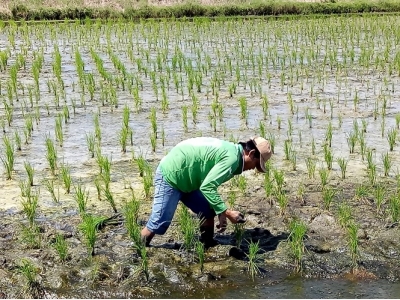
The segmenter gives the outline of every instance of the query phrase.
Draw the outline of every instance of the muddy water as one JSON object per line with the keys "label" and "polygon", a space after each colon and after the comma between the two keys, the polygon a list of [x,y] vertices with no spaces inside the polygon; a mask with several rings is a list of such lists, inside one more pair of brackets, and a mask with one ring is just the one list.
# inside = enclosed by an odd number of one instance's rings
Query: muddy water
{"label": "muddy water", "polygon": [[349,298],[356,299],[354,298],[372,299],[376,298],[389,299],[398,298],[400,294],[400,289],[398,283],[389,283],[385,280],[369,281],[354,281],[342,279],[330,280],[332,279],[316,279],[290,278],[278,282],[270,286],[261,285],[248,289],[244,286],[223,295],[227,298],[283,298],[288,299],[313,298],[311,299],[320,298]]}
{"label": "muddy water", "polygon": [[[15,271],[20,258],[30,258],[40,270],[40,281],[45,295],[55,297],[134,297],[335,298],[393,298],[400,294],[395,282],[400,278],[399,254],[400,244],[399,229],[391,219],[388,198],[396,189],[399,158],[398,144],[390,154],[392,161],[389,176],[384,178],[382,155],[390,151],[387,139],[388,130],[396,127],[395,116],[400,108],[400,87],[394,42],[400,39],[392,28],[400,26],[400,18],[396,16],[377,17],[335,18],[312,20],[273,21],[259,19],[210,22],[153,22],[86,25],[70,24],[6,27],[0,31],[0,51],[9,51],[10,57],[5,71],[0,72],[1,101],[11,102],[7,89],[10,81],[10,69],[21,54],[26,60],[26,67],[18,69],[18,94],[13,96],[14,114],[11,126],[5,126],[5,134],[11,138],[16,130],[24,140],[25,117],[38,111],[40,116],[28,141],[16,155],[13,180],[6,180],[3,164],[0,168],[1,208],[0,290],[8,297],[25,297],[22,277]],[[241,141],[260,132],[260,121],[277,140],[271,166],[284,172],[286,193],[289,199],[288,210],[282,215],[277,199],[266,199],[263,176],[250,171],[246,175],[248,187],[244,196],[229,182],[220,189],[225,200],[230,189],[238,192],[237,207],[247,214],[246,239],[259,240],[263,251],[260,264],[265,273],[253,282],[247,274],[247,259],[227,256],[235,243],[231,227],[226,234],[216,236],[221,245],[207,252],[205,273],[201,274],[191,256],[173,245],[182,241],[176,219],[165,236],[155,238],[153,247],[149,249],[151,278],[148,283],[134,272],[140,262],[131,247],[131,242],[122,223],[99,232],[95,258],[88,261],[83,237],[77,228],[80,220],[73,193],[66,195],[61,179],[51,175],[46,158],[45,138],[49,135],[55,141],[55,119],[62,111],[63,106],[69,107],[70,117],[63,126],[64,144],[57,147],[59,164],[69,164],[74,184],[81,182],[89,192],[88,212],[111,217],[111,209],[106,201],[97,199],[94,181],[99,171],[96,161],[87,150],[86,135],[94,132],[93,116],[98,113],[101,130],[101,152],[112,160],[111,189],[119,211],[131,196],[130,186],[138,198],[143,198],[143,184],[131,157],[141,154],[155,167],[164,154],[178,142],[186,138],[203,135]],[[20,238],[20,224],[28,224],[21,209],[19,181],[27,179],[23,162],[29,162],[35,167],[34,188],[40,190],[40,201],[36,219],[43,241],[41,249],[30,249]],[[347,139],[357,124],[362,129],[362,120],[366,121],[365,139],[367,147],[373,149],[373,160],[377,167],[377,181],[386,185],[387,194],[381,211],[377,212],[373,191],[362,199],[354,198],[357,184],[370,185],[358,141],[355,153],[350,154]],[[326,167],[323,148],[329,122],[333,127],[332,150],[334,157],[348,159],[347,178],[341,181],[339,165],[334,160],[328,185],[338,190],[330,209],[324,209],[318,170]],[[337,206],[345,201],[351,205],[354,219],[359,226],[359,265],[363,276],[345,277],[353,270],[346,230],[338,225]],[[304,276],[291,276],[294,265],[287,242],[289,220],[298,217],[310,228],[305,239]],[[84,72],[95,77],[95,95],[93,101],[80,86],[75,61],[75,50],[80,52],[85,65]],[[33,87],[32,66],[35,51],[44,53],[39,85],[40,95],[31,107],[27,90]],[[56,108],[54,92],[47,87],[56,81],[53,71],[55,44],[60,50],[64,91],[58,90],[61,106]],[[119,140],[124,105],[130,108],[129,126],[133,129],[133,145],[128,145],[128,153],[122,153]],[[71,250],[71,257],[67,264],[61,264],[51,246],[55,233],[63,233]],[[152,106],[157,109],[158,134],[156,151],[152,152],[150,143],[151,127],[149,117]],[[182,70],[176,70],[183,87],[176,91],[172,72],[168,80],[168,70],[179,55],[183,55]],[[129,75],[124,88],[116,82],[124,80],[112,63],[111,54],[116,55],[124,65]],[[214,129],[209,119],[212,103],[216,98],[224,110]],[[111,83],[101,77],[90,51],[95,51],[103,60],[104,68],[113,78]],[[296,169],[285,159],[284,144],[290,138],[297,157]],[[194,71],[202,73],[201,91],[189,91],[189,73]],[[43,184],[43,179],[54,180],[61,203],[54,203]],[[129,88],[138,83],[142,107],[137,113]],[[161,112],[162,80],[169,82],[166,91],[169,107],[166,113]],[[151,211],[151,200],[143,199],[140,220],[143,225]],[[191,115],[192,93],[197,96],[199,103],[198,120],[194,125]],[[109,86],[116,90],[118,106],[102,100]],[[247,123],[242,119],[238,100],[242,95],[248,100]],[[315,179],[309,178],[305,161],[310,156],[317,164]],[[188,131],[183,129],[182,108],[188,106]],[[261,97],[269,98],[268,114],[264,120]],[[304,184],[303,202],[299,200],[298,189]],[[237,92],[230,98],[229,87],[233,83]],[[157,99],[150,72],[156,77]],[[211,92],[219,79],[219,94]],[[294,111],[290,111],[289,94],[293,99]],[[354,52],[354,61],[350,63],[349,52]],[[306,114],[307,110],[312,120],[311,127]],[[5,111],[2,105],[0,115],[5,118]],[[163,129],[165,133],[164,147],[161,138]],[[257,59],[263,60],[259,72]],[[137,66],[138,59],[147,71]],[[185,69],[190,63],[193,69],[189,72]],[[4,154],[4,145],[0,142],[0,151]],[[161,72],[157,57],[161,57]],[[312,155],[312,140],[316,145]]]}

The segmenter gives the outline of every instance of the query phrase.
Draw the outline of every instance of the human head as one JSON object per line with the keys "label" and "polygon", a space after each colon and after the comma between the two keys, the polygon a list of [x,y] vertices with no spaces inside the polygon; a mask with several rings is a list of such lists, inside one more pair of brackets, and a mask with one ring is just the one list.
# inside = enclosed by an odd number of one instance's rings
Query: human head
{"label": "human head", "polygon": [[249,170],[257,168],[258,171],[264,173],[266,172],[265,164],[267,160],[269,160],[272,154],[270,143],[265,139],[261,137],[254,137],[245,142],[241,142],[238,144],[242,145],[244,152],[244,164],[243,171]]}

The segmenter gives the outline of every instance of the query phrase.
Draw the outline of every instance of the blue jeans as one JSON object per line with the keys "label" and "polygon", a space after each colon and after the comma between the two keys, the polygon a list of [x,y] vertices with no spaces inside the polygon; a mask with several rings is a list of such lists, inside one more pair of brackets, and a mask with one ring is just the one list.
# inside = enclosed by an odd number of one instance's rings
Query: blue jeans
{"label": "blue jeans", "polygon": [[209,203],[202,193],[198,189],[189,193],[184,193],[174,188],[164,180],[160,167],[158,167],[154,179],[154,186],[155,188],[152,212],[146,226],[153,233],[161,235],[164,234],[170,225],[177,207],[179,200],[186,206],[200,217],[207,219],[214,218],[216,214],[214,210],[210,207]]}

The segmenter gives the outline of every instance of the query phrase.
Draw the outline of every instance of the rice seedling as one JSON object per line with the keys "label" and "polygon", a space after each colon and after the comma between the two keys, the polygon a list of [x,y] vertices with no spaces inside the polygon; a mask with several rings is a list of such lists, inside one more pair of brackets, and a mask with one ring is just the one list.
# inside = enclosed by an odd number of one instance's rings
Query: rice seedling
{"label": "rice seedling", "polygon": [[325,186],[322,191],[322,196],[324,205],[324,209],[329,210],[334,197],[336,194],[336,190],[332,189],[334,188],[327,187]]}
{"label": "rice seedling", "polygon": [[46,158],[49,164],[51,171],[51,172],[54,177],[57,167],[57,149],[55,148],[53,140],[49,137],[47,135],[45,140],[46,144]]}
{"label": "rice seedling", "polygon": [[57,234],[55,238],[54,242],[52,245],[53,247],[56,251],[61,262],[65,262],[67,260],[69,253],[68,248],[68,244],[62,234]]}
{"label": "rice seedling", "polygon": [[274,154],[274,150],[276,141],[274,134],[270,133],[268,135],[268,140],[270,144],[272,154],[273,152]]}
{"label": "rice seedling", "polygon": [[303,183],[301,183],[303,182],[299,183],[296,193],[296,198],[301,201],[302,204],[305,204],[305,198],[304,200],[305,191],[305,187]]}
{"label": "rice seedling", "polygon": [[292,151],[294,150],[292,148],[292,144],[291,140],[285,140],[284,142],[284,146],[285,160],[290,160],[290,156]]}
{"label": "rice seedling", "polygon": [[79,229],[82,233],[85,239],[85,242],[88,249],[88,252],[90,256],[94,256],[95,252],[94,246],[97,238],[96,233],[96,227],[97,223],[95,217],[94,218],[91,214],[87,214],[86,213],[82,214],[82,221],[78,226]]}
{"label": "rice seedling", "polygon": [[243,196],[246,194],[247,186],[247,180],[245,176],[241,175],[240,175],[236,177],[237,188],[238,187]]}
{"label": "rice seedling", "polygon": [[369,187],[366,186],[362,184],[361,184],[357,186],[355,192],[355,198],[356,198],[360,200],[365,199],[369,194]]}
{"label": "rice seedling", "polygon": [[236,223],[238,224],[234,224],[234,235],[236,243],[236,247],[239,248],[240,248],[242,243],[245,231],[245,228],[243,223]]}
{"label": "rice seedling", "polygon": [[310,112],[309,113],[309,109],[307,108],[305,117],[308,122],[310,130],[312,127],[312,120],[313,118]]}
{"label": "rice seedling", "polygon": [[400,129],[400,114],[396,114],[395,116],[395,120],[397,129]]}
{"label": "rice seedling", "polygon": [[322,188],[323,188],[327,185],[329,177],[329,170],[325,169],[326,168],[321,168],[320,170],[319,168],[319,172],[321,183]]}
{"label": "rice seedling", "polygon": [[368,126],[367,120],[363,119],[362,120],[362,131],[360,132],[365,133],[367,132],[367,124]]}
{"label": "rice seedling", "polygon": [[157,137],[157,123],[156,108],[154,107],[152,107],[150,113],[150,119],[152,130],[152,132],[155,140]]}
{"label": "rice seedling", "polygon": [[33,183],[33,179],[35,171],[32,165],[28,162],[24,162],[24,167],[28,177],[28,182],[30,186],[31,186],[35,185]]}
{"label": "rice seedling", "polygon": [[64,164],[61,167],[61,175],[64,185],[65,190],[68,195],[70,193],[71,183],[72,185],[72,180],[70,172],[70,168],[68,165]]}
{"label": "rice seedling", "polygon": [[397,137],[397,130],[394,128],[392,128],[388,130],[387,135],[387,139],[389,143],[389,147],[390,151],[393,151],[394,147],[396,143]]}
{"label": "rice seedling", "polygon": [[395,223],[399,221],[400,211],[400,198],[397,192],[389,197],[389,213],[392,219],[393,223]]}
{"label": "rice seedling", "polygon": [[282,128],[281,123],[282,125],[282,121],[279,115],[277,118],[278,131],[279,130]]}
{"label": "rice seedling", "polygon": [[32,189],[31,186],[28,181],[19,180],[19,185],[21,192],[21,197],[27,197],[27,198],[31,196]]}
{"label": "rice seedling", "polygon": [[24,246],[25,246],[29,249],[41,249],[42,243],[42,238],[40,232],[40,228],[35,224],[31,225],[33,226],[27,226],[21,225],[21,229],[19,238]]}
{"label": "rice seedling", "polygon": [[59,146],[62,147],[63,145],[64,137],[62,125],[63,119],[62,115],[58,115],[55,120],[55,135],[56,139],[59,143]]}
{"label": "rice seedling", "polygon": [[106,201],[110,204],[115,214],[116,212],[117,214],[117,210],[114,198],[110,189],[106,186],[103,190]]}
{"label": "rice seedling", "polygon": [[[273,195],[274,191],[274,184],[272,180],[271,180],[269,176],[264,176],[264,188],[266,195],[267,199],[271,200],[271,196]],[[272,203],[271,204],[272,206]]]}
{"label": "rice seedling", "polygon": [[178,223],[181,231],[183,235],[183,244],[184,248],[188,251],[192,250],[195,244],[195,237],[198,232],[199,225],[199,221],[195,220],[191,215],[187,207],[182,205],[179,210],[178,213]]}
{"label": "rice seedling", "polygon": [[332,124],[333,123],[329,122],[326,132],[325,137],[325,141],[326,141],[328,146],[331,147],[332,145],[332,141],[333,131]]}
{"label": "rice seedling", "polygon": [[352,133],[348,134],[347,141],[349,147],[350,153],[350,154],[354,153],[356,143],[358,139],[357,133],[351,132]]}
{"label": "rice seedling", "polygon": [[22,145],[21,147],[22,142],[21,137],[18,132],[17,129],[14,133],[14,138],[16,149],[17,151],[21,151],[22,149]]}
{"label": "rice seedling", "polygon": [[36,216],[36,212],[38,205],[39,195],[39,191],[34,192],[36,193],[30,193],[28,196],[30,197],[23,198],[21,199],[21,203],[23,211],[26,215],[28,220],[31,227],[34,225],[34,221]]}
{"label": "rice seedling", "polygon": [[351,260],[353,268],[356,268],[358,265],[357,261],[359,257],[359,252],[358,247],[359,243],[358,236],[358,230],[359,226],[354,222],[349,222],[348,227],[347,225],[348,242],[350,250]]}
{"label": "rice seedling", "polygon": [[264,94],[263,94],[261,98],[262,102],[261,105],[262,103],[263,119],[266,120],[268,115],[269,101],[268,97]]}
{"label": "rice seedling", "polygon": [[331,150],[330,149],[327,145],[324,145],[324,158],[327,165],[327,169],[330,170],[332,170],[333,159],[333,155]]}
{"label": "rice seedling", "polygon": [[146,246],[146,241],[142,239],[140,231],[140,227],[138,223],[138,215],[140,204],[135,198],[133,193],[132,199],[128,202],[126,204],[124,208],[125,224],[129,235],[134,244],[135,249],[142,259],[140,267],[140,270],[144,273],[147,280],[149,279],[148,260]]}
{"label": "rice seedling", "polygon": [[38,277],[40,270],[40,269],[35,266],[30,259],[24,258],[22,258],[19,262],[17,268],[17,272],[22,275],[22,276],[26,282],[26,287],[27,291],[33,294],[35,294],[35,290],[39,285]]}
{"label": "rice seedling", "polygon": [[91,157],[93,158],[94,157],[96,141],[96,135],[95,137],[94,133],[88,133],[90,134],[86,134],[86,142],[89,153],[91,153]]}
{"label": "rice seedling", "polygon": [[346,202],[343,202],[339,204],[338,209],[338,219],[339,223],[342,228],[346,228],[350,223],[353,219],[352,213],[352,209],[350,205]]}
{"label": "rice seedling", "polygon": [[[383,139],[385,132],[385,127],[386,129],[385,122],[385,118],[383,114],[381,122],[381,136]],[[388,135],[388,139],[389,141],[389,137]]]}
{"label": "rice seedling", "polygon": [[376,164],[373,163],[372,166],[371,164],[367,170],[367,173],[371,186],[374,186],[376,182],[377,177],[376,170]]}
{"label": "rice seedling", "polygon": [[244,120],[246,127],[248,124],[248,105],[246,97],[242,96],[243,97],[239,97],[239,103],[240,107],[241,119]]}
{"label": "rice seedling", "polygon": [[228,193],[228,204],[231,209],[233,209],[235,207],[236,201],[236,191],[234,190],[229,190]]}
{"label": "rice seedling", "polygon": [[279,194],[283,191],[284,179],[284,175],[283,171],[279,171],[275,169],[273,171],[273,176],[275,180],[277,192]]}
{"label": "rice seedling", "polygon": [[78,208],[79,212],[82,216],[86,214],[86,209],[89,197],[89,191],[86,191],[86,188],[80,183],[78,183],[74,188],[75,191],[74,198],[78,205]]}
{"label": "rice seedling", "polygon": [[372,149],[368,149],[366,150],[367,164],[367,169],[371,169],[372,168],[374,164],[373,159],[373,154]]}
{"label": "rice seedling", "polygon": [[285,214],[289,201],[287,194],[281,191],[281,192],[276,191],[275,194],[276,199],[279,206],[279,212],[282,217]]}
{"label": "rice seedling", "polygon": [[391,157],[390,157],[388,152],[384,153],[386,154],[382,154],[382,158],[384,169],[384,175],[385,177],[389,176],[389,172],[392,165],[392,162]]}
{"label": "rice seedling", "polygon": [[360,145],[360,151],[362,158],[362,160],[364,160],[366,153],[367,146],[366,148],[365,134],[363,131],[360,135],[359,139]]}
{"label": "rice seedling", "polygon": [[182,106],[182,119],[184,131],[186,134],[188,131],[188,122],[187,118],[188,108],[187,106]]}
{"label": "rice seedling", "polygon": [[382,184],[377,184],[374,189],[373,192],[375,198],[375,202],[378,215],[381,211],[382,205],[383,205],[385,201],[386,189]]}
{"label": "rice seedling", "polygon": [[341,178],[344,179],[346,178],[346,173],[348,162],[349,161],[343,158],[339,158],[338,157],[337,162],[340,168],[341,172]]}
{"label": "rice seedling", "polygon": [[104,156],[99,153],[98,152],[97,158],[97,162],[99,166],[100,170],[100,176],[103,181],[104,184],[106,189],[109,189],[109,187],[111,180],[111,160],[106,156]]}
{"label": "rice seedling", "polygon": [[157,151],[156,150],[157,140],[156,135],[155,133],[151,133],[150,136],[150,140],[152,151],[153,152]]}
{"label": "rice seedling", "polygon": [[1,155],[1,159],[3,163],[4,167],[6,171],[6,177],[7,181],[12,179],[12,174],[14,169],[15,151],[14,146],[10,139],[9,140],[8,136],[4,136],[3,138],[3,142],[5,147],[5,157]]}
{"label": "rice seedling", "polygon": [[128,137],[130,133],[130,132],[129,128],[127,128],[123,125],[119,133],[119,140],[121,147],[121,151],[124,153],[126,153],[127,149],[127,145]]}
{"label": "rice seedling", "polygon": [[145,171],[143,177],[143,183],[145,196],[147,199],[150,198],[153,185],[153,172],[152,168],[148,165],[145,169]]}
{"label": "rice seedling", "polygon": [[305,249],[304,244],[304,238],[307,231],[307,227],[305,223],[299,220],[295,219],[296,220],[292,220],[289,224],[289,233],[290,231],[289,240],[289,244],[291,251],[291,253],[294,258],[295,263],[296,267],[296,272],[300,272],[302,269],[302,265],[301,261],[304,254]]}
{"label": "rice seedling", "polygon": [[101,139],[101,128],[99,118],[99,114],[94,114],[93,121],[94,119],[95,132],[94,134],[99,143],[100,143]]}
{"label": "rice seedling", "polygon": [[258,240],[255,244],[252,240],[248,245],[249,253],[247,254],[246,255],[248,259],[248,267],[247,269],[253,281],[254,281],[256,275],[260,274],[259,263],[260,257],[259,253],[260,251],[259,242]]}
{"label": "rice seedling", "polygon": [[315,174],[316,164],[315,159],[314,161],[311,157],[307,157],[309,158],[306,158],[306,165],[308,173],[309,180],[315,178]]}
{"label": "rice seedling", "polygon": [[203,274],[204,269],[205,255],[205,251],[204,244],[201,242],[197,240],[196,242],[195,240],[195,253],[196,251],[198,261],[200,265],[200,270]]}
{"label": "rice seedling", "polygon": [[266,135],[265,126],[264,122],[260,120],[259,125],[259,129],[260,135],[261,137],[265,137]]}

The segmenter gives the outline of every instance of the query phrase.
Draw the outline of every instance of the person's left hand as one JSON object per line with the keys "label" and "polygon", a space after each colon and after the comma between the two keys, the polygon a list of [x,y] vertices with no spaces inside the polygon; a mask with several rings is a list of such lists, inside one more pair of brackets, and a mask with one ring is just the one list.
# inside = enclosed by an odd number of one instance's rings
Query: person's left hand
{"label": "person's left hand", "polygon": [[222,233],[226,230],[227,226],[227,221],[226,212],[224,212],[218,215],[219,222],[216,224],[217,230],[218,233]]}

